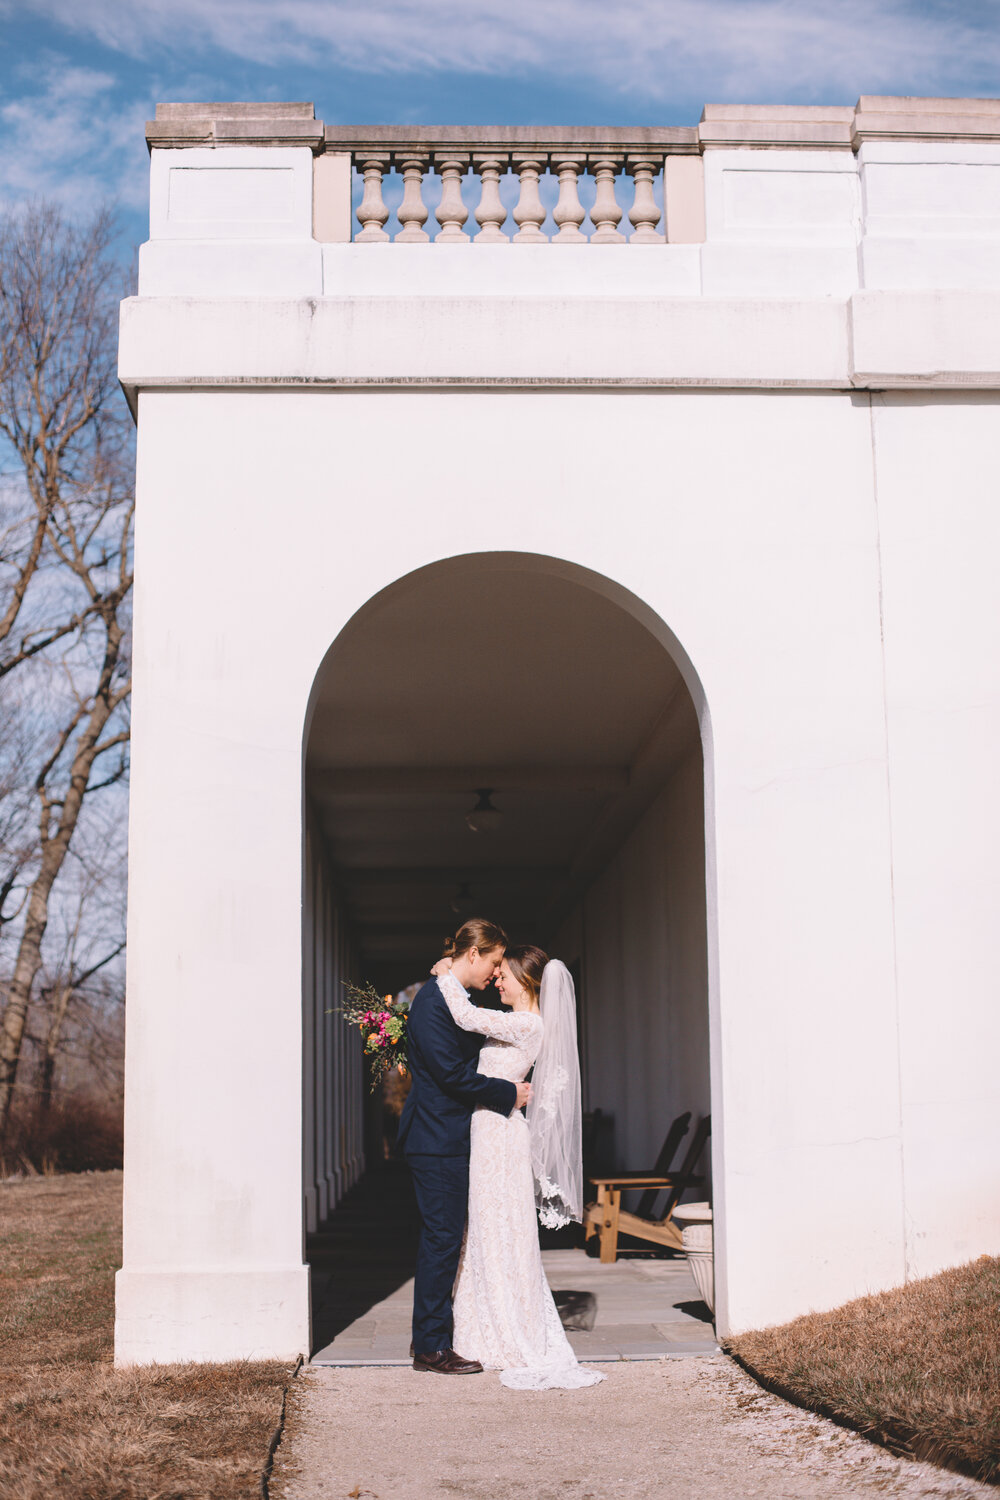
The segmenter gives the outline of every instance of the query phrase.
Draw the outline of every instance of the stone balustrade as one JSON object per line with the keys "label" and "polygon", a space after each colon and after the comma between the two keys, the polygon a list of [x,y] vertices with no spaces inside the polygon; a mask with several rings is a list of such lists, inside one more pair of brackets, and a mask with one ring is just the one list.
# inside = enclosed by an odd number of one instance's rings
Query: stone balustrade
{"label": "stone balustrade", "polygon": [[162,152],[210,148],[308,148],[315,159],[315,216],[318,238],[326,242],[425,244],[651,244],[699,242],[704,236],[702,157],[697,127],[618,128],[322,126],[309,104],[264,105],[250,104],[161,104],[146,131],[151,150]]}
{"label": "stone balustrade", "polygon": [[[355,215],[361,228],[353,237],[358,243],[393,241],[398,243],[459,242],[533,244],[552,242],[564,244],[662,243],[661,208],[654,195],[653,182],[663,172],[663,156],[620,157],[602,156],[593,159],[559,153],[547,157],[505,154],[477,155],[446,153],[433,156],[412,154],[390,157],[361,152],[354,161],[364,180],[364,195]],[[406,186],[398,211],[400,230],[392,236],[385,227],[390,213],[383,196],[383,178],[393,165]],[[430,214],[423,197],[424,182],[432,173],[440,176],[441,194],[435,210],[439,228],[432,237],[424,226]],[[542,229],[550,213],[540,194],[540,181],[547,169],[558,181],[558,200],[551,212],[557,229],[551,236]],[[591,215],[594,229],[589,235],[581,229],[588,215],[579,196],[580,178],[590,171],[597,184]],[[517,175],[521,191],[512,212],[502,201],[499,182],[508,170]],[[463,184],[471,174],[479,180],[478,202],[471,212],[474,233],[465,229],[471,214],[463,195]],[[634,184],[627,216],[618,200],[615,183],[626,168]],[[511,217],[517,228],[510,234],[503,227]]]}
{"label": "stone balustrade", "polygon": [[[422,131],[382,128],[363,140],[351,128],[329,127],[325,136],[325,153],[348,159],[363,182],[363,194],[356,208],[353,238],[357,243],[396,243],[563,244],[662,244],[667,237],[663,209],[664,170],[668,160],[686,158],[689,171],[701,172],[696,131],[688,129],[547,132],[510,129]],[[402,195],[395,210],[399,228],[392,232],[385,185],[392,171],[402,180]],[[518,181],[516,202],[505,201],[500,187],[507,176]],[[590,180],[586,208],[580,190],[585,178]],[[426,227],[433,212],[435,226]]]}

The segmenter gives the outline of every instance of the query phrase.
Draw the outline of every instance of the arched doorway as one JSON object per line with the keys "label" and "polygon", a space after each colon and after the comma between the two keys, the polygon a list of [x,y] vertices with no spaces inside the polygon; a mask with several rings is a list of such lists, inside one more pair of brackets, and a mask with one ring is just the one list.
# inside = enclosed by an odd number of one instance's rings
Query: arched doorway
{"label": "arched doorway", "polygon": [[[704,702],[691,666],[665,626],[642,603],[603,577],[553,559],[514,552],[454,557],[408,574],[370,600],[338,635],[315,679],[305,743],[305,1215],[307,1231],[314,1231],[364,1169],[383,1156],[381,1111],[368,1098],[356,1042],[332,1013],[343,978],[360,976],[391,993],[425,976],[445,934],[473,912],[498,920],[515,940],[537,942],[569,964],[578,982],[584,1111],[599,1122],[592,1143],[609,1169],[646,1167],[655,1160],[668,1124],[680,1111],[710,1112],[708,935],[706,914]],[[465,817],[486,788],[500,816],[494,828],[473,831]]]}

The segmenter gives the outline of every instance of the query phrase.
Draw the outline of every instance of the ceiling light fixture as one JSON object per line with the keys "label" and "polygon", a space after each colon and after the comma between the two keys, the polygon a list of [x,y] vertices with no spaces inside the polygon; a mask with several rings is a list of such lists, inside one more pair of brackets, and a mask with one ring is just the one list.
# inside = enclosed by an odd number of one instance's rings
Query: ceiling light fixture
{"label": "ceiling light fixture", "polygon": [[493,788],[476,788],[478,800],[473,809],[466,814],[466,822],[471,831],[478,832],[494,832],[502,823],[502,813],[492,805],[491,799],[493,792]]}

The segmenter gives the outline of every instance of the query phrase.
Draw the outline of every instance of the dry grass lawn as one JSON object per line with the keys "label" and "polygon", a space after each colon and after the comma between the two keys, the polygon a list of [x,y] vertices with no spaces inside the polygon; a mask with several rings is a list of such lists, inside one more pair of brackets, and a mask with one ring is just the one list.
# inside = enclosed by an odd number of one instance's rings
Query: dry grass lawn
{"label": "dry grass lawn", "polygon": [[113,1275],[120,1262],[120,1172],[0,1182],[0,1495],[5,1500],[200,1500],[256,1500],[270,1437],[277,1423],[290,1369],[279,1364],[175,1365],[116,1372],[112,1367]]}
{"label": "dry grass lawn", "polygon": [[898,1452],[939,1463],[989,1482],[1000,1483],[1000,1258],[983,1257],[975,1262],[887,1293],[861,1298],[831,1312],[803,1317],[783,1326],[745,1334],[728,1342],[727,1349],[766,1385],[806,1407],[843,1422]]}

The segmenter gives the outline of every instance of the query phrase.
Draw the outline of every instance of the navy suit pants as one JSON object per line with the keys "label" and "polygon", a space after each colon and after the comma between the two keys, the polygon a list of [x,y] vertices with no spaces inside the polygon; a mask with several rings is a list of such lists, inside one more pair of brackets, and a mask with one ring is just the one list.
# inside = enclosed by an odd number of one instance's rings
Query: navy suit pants
{"label": "navy suit pants", "polygon": [[421,1226],[414,1285],[413,1342],[416,1354],[432,1353],[452,1347],[453,1333],[452,1291],[458,1268],[468,1208],[469,1156],[441,1156],[415,1153],[407,1155],[421,1219]]}

